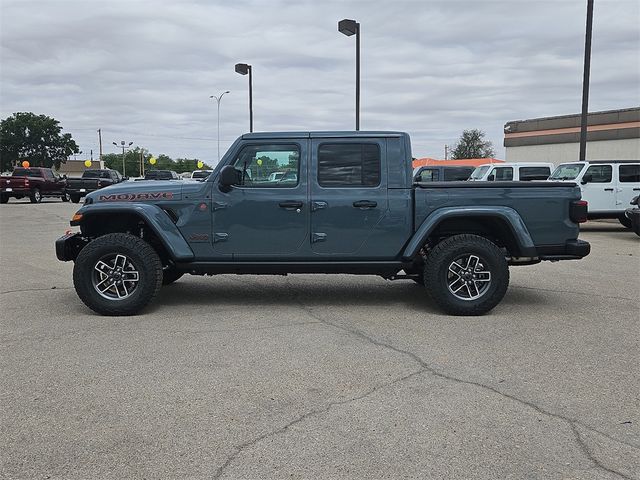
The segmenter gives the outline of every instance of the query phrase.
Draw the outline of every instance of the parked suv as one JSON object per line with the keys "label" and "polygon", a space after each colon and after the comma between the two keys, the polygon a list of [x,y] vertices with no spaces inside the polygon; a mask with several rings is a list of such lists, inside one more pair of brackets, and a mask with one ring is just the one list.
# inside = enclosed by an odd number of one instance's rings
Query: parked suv
{"label": "parked suv", "polygon": [[640,193],[640,160],[621,160],[617,161],[599,161],[577,162],[560,164],[548,180],[570,182],[580,184],[583,199],[588,202],[588,219],[603,219],[607,218],[618,219],[626,228],[632,228],[631,220],[623,214],[633,198]]}
{"label": "parked suv", "polygon": [[481,165],[476,168],[470,176],[469,180],[474,181],[539,181],[546,180],[554,169],[553,163],[543,163],[537,162],[523,163],[511,163],[489,164]]}

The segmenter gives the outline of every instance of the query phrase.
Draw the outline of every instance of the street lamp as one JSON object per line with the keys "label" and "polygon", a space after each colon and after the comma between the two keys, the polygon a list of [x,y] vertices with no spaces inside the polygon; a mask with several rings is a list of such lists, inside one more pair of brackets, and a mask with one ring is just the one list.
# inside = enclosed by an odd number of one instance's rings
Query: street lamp
{"label": "street lamp", "polygon": [[127,146],[125,140],[121,141],[119,146],[116,142],[111,142],[117,147],[121,147],[122,149],[122,154],[123,172],[122,174],[124,178],[126,176],[125,157],[125,149],[129,147],[133,144],[133,142],[129,142]]}
{"label": "street lamp", "polygon": [[249,78],[249,105],[250,127],[250,132],[253,132],[253,122],[252,99],[252,66],[247,64],[241,63],[235,64],[235,72],[244,75],[248,74]]}
{"label": "street lamp", "polygon": [[217,103],[217,140],[218,160],[219,163],[220,159],[220,103],[224,95],[230,93],[230,91],[226,91],[217,96],[215,95],[211,95],[210,98],[215,98],[215,99]]}
{"label": "street lamp", "polygon": [[360,24],[354,20],[344,19],[338,22],[338,31],[347,36],[356,35],[356,131],[359,131],[360,103]]}

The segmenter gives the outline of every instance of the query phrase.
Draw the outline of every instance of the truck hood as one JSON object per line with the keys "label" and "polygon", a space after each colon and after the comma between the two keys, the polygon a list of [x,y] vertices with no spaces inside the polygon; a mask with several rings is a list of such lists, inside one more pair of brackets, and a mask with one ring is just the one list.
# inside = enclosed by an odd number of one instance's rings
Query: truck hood
{"label": "truck hood", "polygon": [[175,180],[159,181],[148,180],[150,181],[127,181],[98,190],[87,195],[85,203],[119,202],[149,202],[160,201],[181,200],[184,182]]}

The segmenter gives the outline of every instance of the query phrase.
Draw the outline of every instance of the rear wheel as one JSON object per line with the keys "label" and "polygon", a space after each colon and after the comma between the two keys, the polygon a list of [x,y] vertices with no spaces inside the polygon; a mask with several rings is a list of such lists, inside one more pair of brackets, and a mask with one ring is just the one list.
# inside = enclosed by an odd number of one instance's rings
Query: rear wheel
{"label": "rear wheel", "polygon": [[162,282],[162,264],[155,250],[143,240],[133,235],[121,233],[113,233],[102,236],[91,242],[81,250],[75,262],[73,274],[74,286],[79,297],[88,307],[99,314],[112,316],[135,315],[152,301],[160,289]]}
{"label": "rear wheel", "polygon": [[632,221],[623,214],[618,217],[619,222],[625,227],[629,229],[631,229],[633,225],[632,226]]}
{"label": "rear wheel", "polygon": [[31,192],[30,199],[31,203],[40,203],[42,200],[42,196],[40,190],[41,189],[36,188]]}
{"label": "rear wheel", "polygon": [[451,236],[438,244],[428,254],[425,264],[424,276],[426,289],[431,298],[446,312],[453,315],[482,315],[494,308],[503,298],[507,290],[509,282],[509,268],[503,252],[495,244],[483,237],[467,234]]}
{"label": "rear wheel", "polygon": [[70,195],[70,198],[71,202],[75,203],[79,203],[81,197],[78,195]]}
{"label": "rear wheel", "polygon": [[64,202],[69,202],[71,200],[70,195],[70,194],[66,192],[61,196],[61,200]]}
{"label": "rear wheel", "polygon": [[5,195],[1,195],[0,198],[0,204],[4,204],[8,203],[9,199],[9,197]]}

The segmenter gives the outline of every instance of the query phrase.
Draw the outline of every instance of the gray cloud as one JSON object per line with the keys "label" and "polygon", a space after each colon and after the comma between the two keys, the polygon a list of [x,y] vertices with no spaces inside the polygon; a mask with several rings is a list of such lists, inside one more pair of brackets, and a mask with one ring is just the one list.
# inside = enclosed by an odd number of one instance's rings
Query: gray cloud
{"label": "gray cloud", "polygon": [[[84,152],[98,151],[96,130],[102,127],[106,153],[112,151],[111,141],[130,140],[156,153],[216,160],[216,105],[208,96],[230,89],[221,106],[221,145],[224,150],[237,136],[248,130],[247,79],[234,73],[233,66],[237,61],[253,64],[255,130],[353,129],[354,121],[354,39],[338,34],[336,24],[340,18],[355,18],[362,23],[362,129],[405,130],[412,134],[415,156],[442,156],[443,145],[454,143],[463,128],[483,128],[502,154],[502,126],[508,120],[578,112],[580,108],[586,1],[322,1],[183,1],[1,0],[0,113],[3,118],[19,110],[53,115],[76,139]],[[621,108],[640,105],[640,2],[598,0],[595,10],[590,110]]]}

